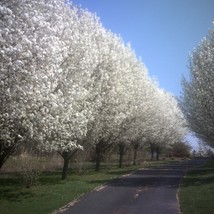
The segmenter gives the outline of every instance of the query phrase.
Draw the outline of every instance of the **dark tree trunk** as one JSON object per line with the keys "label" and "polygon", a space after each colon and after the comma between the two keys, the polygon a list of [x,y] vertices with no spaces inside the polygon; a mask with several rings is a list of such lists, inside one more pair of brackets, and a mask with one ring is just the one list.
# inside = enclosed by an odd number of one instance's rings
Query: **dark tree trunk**
{"label": "dark tree trunk", "polygon": [[133,160],[133,165],[137,165],[137,157],[138,151],[140,147],[139,141],[135,141],[134,143],[133,141],[133,149],[134,153]]}
{"label": "dark tree trunk", "polygon": [[0,170],[4,164],[11,155],[15,152],[17,147],[18,147],[18,141],[16,138],[13,144],[12,142],[10,147],[9,145],[8,147],[7,143],[1,140],[0,141]]}
{"label": "dark tree trunk", "polygon": [[122,153],[120,153],[119,158],[119,168],[122,168],[123,162],[123,158],[124,154]]}
{"label": "dark tree trunk", "polygon": [[96,158],[96,162],[95,171],[99,171],[100,170],[100,166],[101,160],[98,158]]}
{"label": "dark tree trunk", "polygon": [[5,161],[1,158],[0,159],[0,171]]}
{"label": "dark tree trunk", "polygon": [[137,145],[135,145],[134,148],[134,154],[133,165],[136,165],[137,163],[137,155],[139,146]]}
{"label": "dark tree trunk", "polygon": [[157,150],[156,157],[157,162],[159,160],[159,156],[160,154]]}
{"label": "dark tree trunk", "polygon": [[158,147],[156,150],[156,159],[158,162],[160,154],[160,149]]}
{"label": "dark tree trunk", "polygon": [[9,157],[10,156],[10,152],[9,154],[6,154],[4,153],[0,155],[0,170],[4,164]]}
{"label": "dark tree trunk", "polygon": [[104,139],[100,139],[98,143],[96,144],[95,149],[95,163],[96,161],[95,171],[99,171],[100,169],[101,162],[108,151],[110,151],[111,147],[112,147],[113,143],[110,142],[110,139],[109,141]]}
{"label": "dark tree trunk", "polygon": [[151,142],[150,144],[150,148],[151,156],[151,160],[155,159],[154,158],[154,155],[155,149],[153,144]]}
{"label": "dark tree trunk", "polygon": [[63,163],[62,177],[60,178],[63,180],[67,179],[68,172],[69,166],[69,162],[74,155],[75,155],[78,150],[77,148],[76,150],[72,151],[68,151],[58,152],[61,156],[62,157],[64,162]]}
{"label": "dark tree trunk", "polygon": [[134,149],[134,156],[133,165],[136,165],[137,155],[137,151],[138,150]]}
{"label": "dark tree trunk", "polygon": [[151,160],[155,159],[154,158],[154,150],[151,150]]}
{"label": "dark tree trunk", "polygon": [[63,180],[67,179],[68,170],[69,164],[69,158],[70,160],[69,156],[69,152],[63,152],[62,155],[64,161],[63,166],[62,176],[61,179]]}
{"label": "dark tree trunk", "polygon": [[100,165],[102,157],[102,143],[98,143],[97,145],[96,143],[95,154],[96,152],[95,156],[95,160],[96,164],[95,167],[95,171],[99,171],[100,169]]}
{"label": "dark tree trunk", "polygon": [[119,168],[122,168],[124,153],[125,155],[125,144],[124,143],[120,143],[118,144],[119,150]]}

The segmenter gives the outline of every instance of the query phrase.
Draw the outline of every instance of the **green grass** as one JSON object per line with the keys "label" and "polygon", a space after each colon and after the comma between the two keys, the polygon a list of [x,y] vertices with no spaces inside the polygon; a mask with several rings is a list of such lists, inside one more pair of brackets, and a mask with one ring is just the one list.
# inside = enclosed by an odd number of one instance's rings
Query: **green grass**
{"label": "green grass", "polygon": [[130,166],[120,169],[116,167],[111,168],[107,167],[99,172],[95,172],[89,169],[82,175],[72,174],[74,173],[69,172],[68,178],[65,182],[61,180],[61,172],[48,172],[44,173],[40,176],[39,185],[31,187],[30,189],[25,188],[21,182],[20,177],[14,176],[7,176],[9,177],[1,176],[0,179],[0,214],[21,214],[25,213],[36,214],[46,214],[58,209],[66,204],[79,197],[83,194],[104,183],[111,179],[122,175],[130,172],[131,171],[135,170],[140,166]]}
{"label": "green grass", "polygon": [[183,214],[209,214],[214,213],[214,160],[213,160],[211,161],[210,161],[205,165],[191,171],[187,173],[186,177],[183,179],[179,193],[180,206]]}

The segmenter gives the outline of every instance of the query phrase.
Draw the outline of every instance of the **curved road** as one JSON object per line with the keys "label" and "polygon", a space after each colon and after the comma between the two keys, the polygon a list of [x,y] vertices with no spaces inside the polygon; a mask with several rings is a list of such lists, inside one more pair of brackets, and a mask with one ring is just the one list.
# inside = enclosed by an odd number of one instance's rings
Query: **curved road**
{"label": "curved road", "polygon": [[83,196],[80,200],[69,204],[65,210],[57,213],[70,214],[180,214],[179,204],[177,197],[177,193],[181,178],[185,175],[186,171],[203,163],[207,160],[189,160],[187,161],[183,161],[150,169],[141,169],[132,174],[116,179],[101,187]]}

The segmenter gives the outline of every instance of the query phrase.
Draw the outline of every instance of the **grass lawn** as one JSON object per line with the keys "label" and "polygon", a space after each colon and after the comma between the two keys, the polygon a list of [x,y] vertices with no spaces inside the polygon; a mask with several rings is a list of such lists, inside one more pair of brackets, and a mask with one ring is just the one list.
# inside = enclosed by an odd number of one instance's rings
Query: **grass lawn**
{"label": "grass lawn", "polygon": [[205,165],[191,171],[187,173],[186,177],[183,179],[179,193],[179,197],[181,210],[183,214],[209,214],[214,213],[214,160],[210,161]]}
{"label": "grass lawn", "polygon": [[40,177],[39,181],[39,185],[31,187],[30,189],[25,188],[21,182],[20,177],[16,176],[0,176],[0,214],[21,214],[25,213],[34,214],[46,214],[58,209],[66,204],[79,197],[83,194],[104,183],[111,179],[130,172],[140,167],[138,166],[131,166],[120,169],[115,166],[110,168],[106,167],[99,172],[95,172],[91,169],[86,170],[83,175],[78,175],[74,173],[69,172],[68,178],[65,182],[61,180],[61,172],[49,172],[43,173]]}

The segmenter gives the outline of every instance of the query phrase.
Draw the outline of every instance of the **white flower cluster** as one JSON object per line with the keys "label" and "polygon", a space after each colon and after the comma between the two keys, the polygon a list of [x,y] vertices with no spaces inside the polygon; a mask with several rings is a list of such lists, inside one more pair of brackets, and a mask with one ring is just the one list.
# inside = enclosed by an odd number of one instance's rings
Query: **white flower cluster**
{"label": "white flower cluster", "polygon": [[83,149],[82,140],[90,135],[94,143],[104,138],[107,143],[119,137],[124,140],[133,141],[138,138],[149,139],[163,143],[173,142],[184,137],[185,131],[183,127],[184,119],[175,99],[167,93],[162,91],[148,76],[145,66],[135,55],[130,46],[123,43],[122,39],[105,29],[95,15],[82,9],[78,9],[71,4],[65,4],[63,0],[39,0],[35,1],[23,0],[1,0],[0,5],[0,40],[1,44],[0,57],[0,99],[1,104],[0,111],[0,140],[11,144],[16,136],[34,139],[42,149],[52,151],[71,151],[75,149]]}

